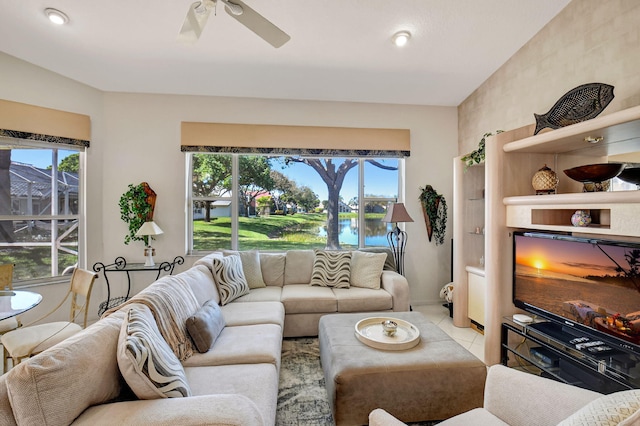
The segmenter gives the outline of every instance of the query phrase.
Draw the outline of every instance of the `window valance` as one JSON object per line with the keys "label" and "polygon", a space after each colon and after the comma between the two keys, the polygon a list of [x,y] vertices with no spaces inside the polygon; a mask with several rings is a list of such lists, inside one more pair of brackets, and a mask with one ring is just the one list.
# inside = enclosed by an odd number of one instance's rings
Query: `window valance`
{"label": "window valance", "polygon": [[89,116],[10,101],[0,99],[0,136],[9,138],[33,140],[51,143],[88,147],[90,143],[91,125]]}
{"label": "window valance", "polygon": [[406,129],[385,129],[272,125],[181,122],[181,151],[188,152],[250,153],[257,154],[286,155],[365,157],[406,157],[410,155],[410,131]]}

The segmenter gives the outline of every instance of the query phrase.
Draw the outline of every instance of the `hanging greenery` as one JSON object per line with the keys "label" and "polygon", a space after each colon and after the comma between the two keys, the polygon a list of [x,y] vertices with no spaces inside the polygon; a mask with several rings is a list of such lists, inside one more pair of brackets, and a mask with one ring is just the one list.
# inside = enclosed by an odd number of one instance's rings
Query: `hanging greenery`
{"label": "hanging greenery", "polygon": [[145,181],[135,186],[129,183],[128,189],[120,198],[119,203],[121,219],[128,224],[129,234],[125,236],[124,242],[128,245],[132,241],[145,241],[145,237],[135,235],[136,233],[145,222],[153,220],[153,213],[155,205],[156,194]]}
{"label": "hanging greenery", "polygon": [[429,242],[432,240],[432,235],[435,235],[435,241],[436,245],[440,245],[444,243],[444,238],[446,230],[447,214],[447,208],[446,201],[443,195],[437,193],[431,185],[427,185],[423,188],[419,188],[421,192],[419,197],[422,207],[428,235]]}
{"label": "hanging greenery", "polygon": [[[466,163],[467,168],[475,164],[479,164],[485,162],[485,150],[486,138],[493,135],[490,131],[489,133],[485,133],[480,141],[477,149],[462,157],[461,160]],[[496,134],[502,133],[504,130],[497,130]]]}

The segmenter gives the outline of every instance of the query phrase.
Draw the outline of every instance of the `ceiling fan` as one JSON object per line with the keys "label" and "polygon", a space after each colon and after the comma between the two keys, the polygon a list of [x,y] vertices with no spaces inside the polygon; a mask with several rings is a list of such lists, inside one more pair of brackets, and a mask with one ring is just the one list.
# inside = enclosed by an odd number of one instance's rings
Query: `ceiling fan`
{"label": "ceiling fan", "polygon": [[227,13],[274,47],[278,48],[290,40],[290,36],[240,0],[203,0],[192,3],[190,6],[181,29],[178,39],[186,42],[195,43],[199,38],[205,26],[211,12],[215,10],[218,1],[222,2]]}

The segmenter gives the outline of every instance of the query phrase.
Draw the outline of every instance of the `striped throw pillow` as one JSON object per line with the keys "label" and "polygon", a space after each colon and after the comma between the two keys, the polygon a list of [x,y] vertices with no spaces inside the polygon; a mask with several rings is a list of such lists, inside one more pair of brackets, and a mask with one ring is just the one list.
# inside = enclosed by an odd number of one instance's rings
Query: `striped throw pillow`
{"label": "striped throw pillow", "polygon": [[221,305],[225,305],[241,296],[249,293],[249,286],[244,274],[240,257],[236,255],[232,255],[221,258],[214,258],[212,271],[214,279],[217,285],[221,301]]}
{"label": "striped throw pillow", "polygon": [[339,288],[349,288],[350,280],[350,273],[351,251],[331,251],[315,250],[315,257],[310,285],[315,286],[319,286]]}
{"label": "striped throw pillow", "polygon": [[181,363],[161,335],[159,331],[152,313],[146,306],[139,305],[131,307],[120,331],[117,352],[118,366],[126,382],[139,399],[152,399],[182,397],[191,396],[191,392]]}

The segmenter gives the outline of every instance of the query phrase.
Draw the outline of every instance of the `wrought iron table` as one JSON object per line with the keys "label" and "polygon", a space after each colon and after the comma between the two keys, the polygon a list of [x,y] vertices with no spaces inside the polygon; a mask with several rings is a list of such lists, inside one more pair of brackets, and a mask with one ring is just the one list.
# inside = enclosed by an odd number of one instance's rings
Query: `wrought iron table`
{"label": "wrought iron table", "polygon": [[[155,279],[160,278],[162,272],[168,272],[168,276],[172,274],[176,265],[180,265],[184,263],[184,258],[181,256],[177,256],[171,261],[165,261],[158,263],[153,266],[147,266],[143,263],[127,263],[123,257],[117,257],[114,263],[109,264],[105,264],[101,262],[96,262],[93,266],[94,272],[103,274],[107,289],[107,299],[98,306],[98,315],[101,316],[104,312],[113,307],[120,305],[130,298],[131,284],[131,277],[130,272],[151,271],[157,272]],[[125,296],[111,298],[111,291],[108,274],[114,272],[122,272],[126,273],[127,279],[127,292]]]}

